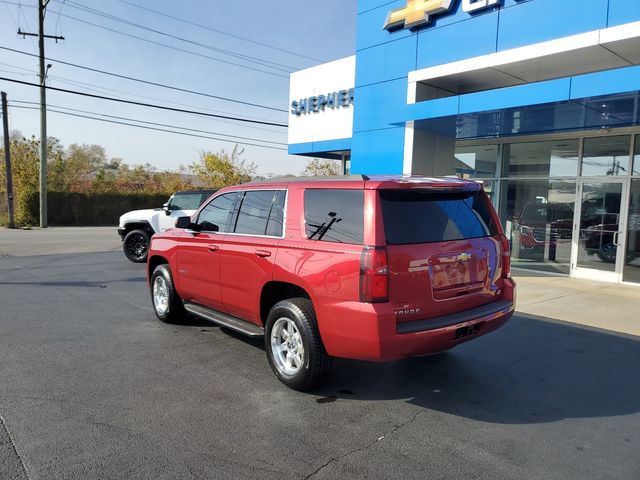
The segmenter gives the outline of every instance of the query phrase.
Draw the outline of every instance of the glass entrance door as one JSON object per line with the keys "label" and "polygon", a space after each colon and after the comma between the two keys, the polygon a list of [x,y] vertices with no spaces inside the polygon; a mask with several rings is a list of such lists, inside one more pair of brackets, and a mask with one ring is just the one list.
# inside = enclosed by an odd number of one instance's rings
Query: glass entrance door
{"label": "glass entrance door", "polygon": [[572,256],[572,276],[610,282],[621,282],[624,260],[626,228],[625,222],[628,203],[626,197],[627,184],[624,180],[616,179],[580,179],[579,184],[575,217]]}

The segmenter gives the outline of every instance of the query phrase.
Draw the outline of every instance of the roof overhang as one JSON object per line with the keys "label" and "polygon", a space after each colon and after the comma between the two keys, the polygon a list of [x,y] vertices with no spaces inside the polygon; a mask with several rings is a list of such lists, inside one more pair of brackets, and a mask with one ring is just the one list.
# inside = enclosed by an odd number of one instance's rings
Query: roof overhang
{"label": "roof overhang", "polygon": [[409,83],[423,83],[456,95],[513,86],[636,65],[640,65],[640,21],[580,34],[445,64],[414,71],[409,73]]}

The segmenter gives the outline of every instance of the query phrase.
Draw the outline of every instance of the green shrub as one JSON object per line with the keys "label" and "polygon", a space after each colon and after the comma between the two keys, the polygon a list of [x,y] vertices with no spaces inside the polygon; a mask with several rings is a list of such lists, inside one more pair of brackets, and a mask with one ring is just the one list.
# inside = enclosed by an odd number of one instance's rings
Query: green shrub
{"label": "green shrub", "polygon": [[6,192],[0,191],[0,227],[8,225],[8,208]]}
{"label": "green shrub", "polygon": [[39,196],[38,191],[28,190],[27,191],[19,190],[15,195],[14,199],[15,219],[16,226],[26,227],[39,225]]}

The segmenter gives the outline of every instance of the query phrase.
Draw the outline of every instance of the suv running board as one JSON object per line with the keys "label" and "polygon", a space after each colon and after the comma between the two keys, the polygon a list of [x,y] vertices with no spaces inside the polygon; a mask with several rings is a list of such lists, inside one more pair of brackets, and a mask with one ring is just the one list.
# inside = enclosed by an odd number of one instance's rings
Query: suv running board
{"label": "suv running board", "polygon": [[220,325],[231,329],[248,336],[253,337],[259,337],[264,336],[264,328],[258,326],[252,323],[230,315],[196,304],[188,302],[184,302],[184,308],[189,312],[197,316]]}

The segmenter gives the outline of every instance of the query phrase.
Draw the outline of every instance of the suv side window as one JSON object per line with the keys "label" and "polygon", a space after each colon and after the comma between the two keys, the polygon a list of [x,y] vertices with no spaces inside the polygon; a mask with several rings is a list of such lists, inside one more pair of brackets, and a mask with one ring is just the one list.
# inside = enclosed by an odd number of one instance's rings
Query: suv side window
{"label": "suv side window", "polygon": [[351,244],[364,244],[364,192],[360,190],[318,189],[310,189],[305,191],[304,197],[305,225],[307,239],[314,240],[337,242]]}
{"label": "suv side window", "polygon": [[269,221],[269,217],[272,207],[275,194],[275,190],[260,190],[258,191],[246,191],[243,198],[238,215],[234,232],[239,234],[260,235],[265,235],[267,231],[267,226]]}
{"label": "suv side window", "polygon": [[198,217],[196,223],[201,226],[203,231],[216,231],[222,233],[229,231],[229,226],[233,211],[234,202],[239,193],[233,192],[224,194],[215,198],[203,208]]}
{"label": "suv side window", "polygon": [[276,191],[267,226],[266,236],[282,237],[283,233],[284,214],[286,191],[280,190]]}

